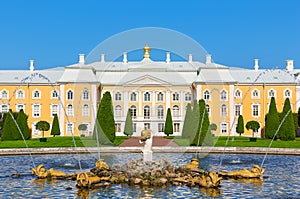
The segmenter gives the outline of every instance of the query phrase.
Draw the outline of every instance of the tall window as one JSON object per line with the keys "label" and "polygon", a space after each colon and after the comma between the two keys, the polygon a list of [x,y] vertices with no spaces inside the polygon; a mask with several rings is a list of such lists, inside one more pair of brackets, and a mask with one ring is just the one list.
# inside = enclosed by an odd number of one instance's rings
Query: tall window
{"label": "tall window", "polygon": [[117,117],[121,117],[122,107],[119,105],[118,104],[115,108],[115,116]]}
{"label": "tall window", "polygon": [[164,115],[164,110],[163,106],[159,105],[161,106],[158,106],[157,113],[158,119],[163,119]]}
{"label": "tall window", "polygon": [[185,101],[191,101],[192,100],[192,96],[190,92],[187,92],[185,95]]}
{"label": "tall window", "polygon": [[173,115],[174,117],[178,117],[179,115],[179,107],[176,105],[174,105],[173,108]]}
{"label": "tall window", "polygon": [[35,104],[33,105],[33,109],[32,113],[34,118],[36,118],[40,117],[40,105],[39,104]]}
{"label": "tall window", "polygon": [[227,91],[223,90],[220,92],[220,98],[222,101],[226,101],[227,99]]}
{"label": "tall window", "polygon": [[136,123],[133,123],[133,132],[136,132],[137,127],[136,129]]}
{"label": "tall window", "polygon": [[67,100],[73,100],[73,91],[72,90],[68,90],[67,93]]}
{"label": "tall window", "polygon": [[287,89],[284,91],[284,98],[291,98],[292,97],[291,92],[291,90]]}
{"label": "tall window", "polygon": [[88,104],[84,104],[82,108],[82,116],[86,116],[85,117],[89,116],[89,105]]}
{"label": "tall window", "polygon": [[130,96],[130,100],[133,101],[137,101],[137,94],[134,92],[132,92]]}
{"label": "tall window", "polygon": [[24,104],[17,104],[16,107],[16,111],[19,112],[22,108],[24,112]]}
{"label": "tall window", "polygon": [[235,117],[239,117],[241,114],[241,105],[240,104],[236,104],[235,107]]}
{"label": "tall window", "polygon": [[180,130],[180,123],[174,123],[174,132],[179,132]]}
{"label": "tall window", "polygon": [[52,90],[51,94],[51,98],[58,98],[58,92],[56,90]]}
{"label": "tall window", "polygon": [[17,94],[16,98],[19,99],[24,99],[24,92],[22,90],[18,90],[17,93]]}
{"label": "tall window", "polygon": [[9,109],[8,106],[9,105],[3,104],[1,106],[1,110],[4,114],[4,112],[8,112]]}
{"label": "tall window", "polygon": [[70,122],[68,122],[67,125],[67,134],[73,134],[74,126],[74,124]]}
{"label": "tall window", "polygon": [[228,124],[226,122],[222,122],[220,126],[222,128],[220,130],[222,134],[223,134],[227,133],[228,129]]}
{"label": "tall window", "polygon": [[70,103],[68,106],[67,104],[67,116],[73,116],[73,107]]}
{"label": "tall window", "polygon": [[268,97],[271,98],[272,97],[276,97],[276,93],[274,89],[270,89],[268,93]]}
{"label": "tall window", "polygon": [[238,88],[235,92],[235,98],[242,98],[242,95],[240,90]]}
{"label": "tall window", "polygon": [[259,104],[253,104],[252,107],[252,116],[255,117],[259,117],[260,113],[259,112]]}
{"label": "tall window", "polygon": [[207,89],[205,92],[204,90],[204,100],[210,100],[210,93]]}
{"label": "tall window", "polygon": [[164,123],[158,123],[158,132],[164,132]]}
{"label": "tall window", "polygon": [[259,90],[255,89],[252,91],[252,98],[260,98],[260,94]]}
{"label": "tall window", "polygon": [[54,114],[58,114],[58,104],[52,104],[50,108],[51,108],[51,116],[54,116]]}
{"label": "tall window", "polygon": [[8,91],[4,90],[1,92],[2,96],[3,99],[7,99],[8,97]]}
{"label": "tall window", "polygon": [[206,109],[209,116],[210,114],[210,105],[208,104],[206,104]]}
{"label": "tall window", "polygon": [[150,93],[148,92],[147,91],[144,95],[144,101],[150,101]]}
{"label": "tall window", "polygon": [[137,114],[137,111],[136,106],[133,105],[130,107],[131,113],[132,118],[136,118]]}
{"label": "tall window", "polygon": [[87,89],[83,89],[82,94],[82,99],[85,100],[89,100],[90,94],[89,95],[89,90]]}
{"label": "tall window", "polygon": [[158,101],[162,102],[164,99],[164,94],[161,92],[160,91],[157,95],[157,101]]}
{"label": "tall window", "polygon": [[223,117],[227,116],[227,106],[224,104],[222,104],[221,107],[221,117]]}
{"label": "tall window", "polygon": [[172,98],[174,102],[175,101],[179,101],[179,94],[176,92],[174,92],[172,96],[174,97]]}
{"label": "tall window", "polygon": [[150,119],[150,108],[147,104],[144,108],[144,119]]}
{"label": "tall window", "polygon": [[41,98],[40,93],[40,91],[38,90],[34,90],[33,93],[33,99],[40,99]]}
{"label": "tall window", "polygon": [[150,123],[144,123],[144,129],[146,130],[150,129]]}
{"label": "tall window", "polygon": [[120,92],[116,92],[118,93],[115,93],[115,101],[121,101],[122,99],[121,93]]}

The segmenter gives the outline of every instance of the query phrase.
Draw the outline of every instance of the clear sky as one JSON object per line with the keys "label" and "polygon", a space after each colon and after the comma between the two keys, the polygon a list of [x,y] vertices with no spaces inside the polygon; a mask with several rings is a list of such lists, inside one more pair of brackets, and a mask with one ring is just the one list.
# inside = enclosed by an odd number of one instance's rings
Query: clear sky
{"label": "clear sky", "polygon": [[253,68],[253,58],[260,59],[260,68],[284,68],[286,59],[295,59],[295,67],[300,69],[300,0],[225,0],[192,0],[188,1],[148,0],[142,0],[121,1],[107,0],[103,1],[97,0],[78,1],[74,0],[12,0],[0,2],[0,69],[29,69],[29,60],[34,58],[36,69],[49,68],[68,65],[77,62],[79,53],[87,54],[97,45],[109,37],[120,32],[134,28],[149,27],[163,27],[181,32],[196,40],[212,55],[215,62],[226,65],[248,68]]}

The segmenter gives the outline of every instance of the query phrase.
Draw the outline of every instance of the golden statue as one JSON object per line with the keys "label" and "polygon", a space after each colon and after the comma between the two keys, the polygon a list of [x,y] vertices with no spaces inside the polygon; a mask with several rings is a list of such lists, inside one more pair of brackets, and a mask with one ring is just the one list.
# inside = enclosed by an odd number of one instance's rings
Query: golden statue
{"label": "golden statue", "polygon": [[51,167],[48,171],[45,169],[43,164],[39,164],[41,165],[38,165],[36,169],[34,168],[32,168],[32,174],[33,174],[39,178],[44,178],[48,177],[55,178],[64,178],[71,177],[74,175],[72,174],[68,175],[61,171],[55,170],[52,168]]}
{"label": "golden statue", "polygon": [[197,158],[192,158],[190,163],[186,165],[184,165],[184,168],[189,169],[199,168],[198,167],[199,163]]}
{"label": "golden statue", "polygon": [[103,177],[93,176],[89,176],[86,172],[82,172],[77,174],[77,184],[75,184],[79,187],[91,187],[92,184],[94,184],[98,183],[102,181],[109,181],[111,177],[112,176]]}
{"label": "golden statue", "polygon": [[95,163],[96,167],[96,168],[105,170],[109,170],[109,167],[106,162],[102,161],[105,159],[100,159]]}
{"label": "golden statue", "polygon": [[202,175],[199,180],[198,182],[200,186],[210,188],[215,188],[220,186],[222,181],[222,177],[219,177],[217,173],[213,172],[209,172],[209,174],[207,175]]}
{"label": "golden statue", "polygon": [[150,53],[151,49],[148,45],[148,44],[147,42],[144,48],[143,47],[144,54],[144,58],[150,58]]}
{"label": "golden statue", "polygon": [[218,173],[222,176],[232,178],[260,178],[263,174],[265,170],[257,165],[254,165],[252,169],[249,171],[248,169],[244,168],[243,170],[239,170],[231,172],[221,171]]}
{"label": "golden statue", "polygon": [[33,174],[39,178],[45,178],[47,177],[47,173],[46,169],[45,169],[43,164],[39,164],[41,165],[38,165],[36,169],[34,168],[32,168],[32,174]]}

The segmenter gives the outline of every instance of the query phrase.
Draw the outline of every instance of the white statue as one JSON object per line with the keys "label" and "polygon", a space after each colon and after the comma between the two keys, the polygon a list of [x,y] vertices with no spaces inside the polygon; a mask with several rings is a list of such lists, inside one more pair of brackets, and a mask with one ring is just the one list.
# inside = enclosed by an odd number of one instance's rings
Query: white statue
{"label": "white statue", "polygon": [[142,130],[141,134],[140,143],[145,143],[143,150],[142,149],[143,155],[143,160],[144,162],[148,161],[152,161],[152,146],[153,136],[151,132],[151,130]]}

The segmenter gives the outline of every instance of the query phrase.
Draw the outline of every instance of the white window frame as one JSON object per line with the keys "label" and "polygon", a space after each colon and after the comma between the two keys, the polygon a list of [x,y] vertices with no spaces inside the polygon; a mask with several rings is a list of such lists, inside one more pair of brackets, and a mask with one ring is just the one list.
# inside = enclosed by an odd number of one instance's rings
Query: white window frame
{"label": "white window frame", "polygon": [[66,100],[74,100],[74,91],[70,89],[68,89],[66,93]]}
{"label": "white window frame", "polygon": [[209,101],[211,99],[211,95],[209,90],[205,90],[203,93],[203,99],[207,101]]}
{"label": "white window frame", "polygon": [[131,105],[130,108],[132,118],[135,119],[137,116],[137,109],[135,105]]}
{"label": "white window frame", "polygon": [[163,119],[164,117],[164,107],[161,105],[159,105],[157,109],[157,115],[158,119]]}
{"label": "white window frame", "polygon": [[88,104],[83,104],[82,109],[82,116],[85,117],[89,117],[90,113],[90,108]]}
{"label": "white window frame", "polygon": [[211,114],[211,108],[209,104],[206,104],[206,106],[205,104],[206,110],[208,114],[209,117]]}
{"label": "white window frame", "polygon": [[[51,99],[57,99],[59,95],[59,92],[56,90],[52,90],[51,93]],[[55,94],[56,92],[56,96]]]}
{"label": "white window frame", "polygon": [[130,101],[137,101],[137,93],[136,92],[132,92],[130,95]]}
{"label": "white window frame", "polygon": [[[40,90],[36,89],[32,91],[32,99],[41,99],[41,95],[42,95]],[[37,93],[38,96],[36,96]]]}
{"label": "white window frame", "polygon": [[[290,89],[285,89],[283,95],[284,93],[284,98],[287,98],[291,99],[292,97],[292,90]],[[289,95],[286,95],[286,92],[289,92]]]}
{"label": "white window frame", "polygon": [[[58,104],[51,104],[50,107],[51,117],[54,117],[54,114],[57,114],[58,116],[59,106]],[[55,109],[54,106],[55,107],[57,107],[56,111]]]}
{"label": "white window frame", "polygon": [[[253,88],[253,92],[252,90],[251,95],[252,99],[260,99],[260,91],[259,90],[255,88],[254,90]],[[254,95],[255,92],[257,92],[257,96]]]}
{"label": "white window frame", "polygon": [[173,92],[172,97],[172,101],[179,101],[180,100],[180,96],[178,92]]}
{"label": "white window frame", "polygon": [[[9,105],[7,104],[1,104],[1,112],[8,112],[9,110]],[[6,110],[3,110],[3,107],[6,107]]]}
{"label": "white window frame", "polygon": [[[268,90],[268,98],[270,98],[274,97],[276,100],[276,90],[272,88]],[[274,96],[270,95],[271,92],[273,92]]]}
{"label": "white window frame", "polygon": [[[235,104],[234,107],[234,113],[235,117],[239,117],[239,115],[243,115],[242,114],[242,104]],[[237,114],[237,107],[239,107],[239,114],[238,116]]]}
{"label": "white window frame", "polygon": [[174,133],[175,132],[180,132],[180,123],[176,122],[173,124]]}
{"label": "white window frame", "polygon": [[115,113],[114,111],[115,117],[121,117],[122,115],[122,106],[118,105],[116,105],[115,108]]}
{"label": "white window frame", "polygon": [[122,96],[121,91],[120,93],[119,91],[115,93],[115,99],[114,97],[115,101],[122,101]]}
{"label": "white window frame", "polygon": [[[256,103],[253,103],[251,106],[251,114],[253,118],[259,118],[260,116],[260,104]],[[256,112],[254,112],[255,110],[254,109],[257,105],[258,110],[257,111],[257,116],[253,114]]]}
{"label": "white window frame", "polygon": [[228,123],[226,122],[221,122],[220,125],[220,134],[228,134]]}
{"label": "white window frame", "polygon": [[[220,113],[221,117],[227,117],[228,115],[228,108],[226,104],[222,104],[220,110],[221,108],[220,112],[222,113]],[[223,111],[224,106],[225,108]],[[225,113],[224,111],[225,109]]]}
{"label": "white window frame", "polygon": [[85,88],[82,90],[82,100],[90,100],[90,94],[89,89]]}
{"label": "white window frame", "polygon": [[164,96],[163,92],[160,91],[157,95],[157,102],[163,102],[164,100]]}
{"label": "white window frame", "polygon": [[66,125],[66,134],[69,135],[73,135],[74,133],[74,123],[72,122],[67,122]]}
{"label": "white window frame", "polygon": [[66,108],[67,116],[74,116],[74,106],[72,104],[68,104]]}
{"label": "white window frame", "polygon": [[150,119],[150,106],[149,105],[145,105],[143,109],[143,111],[144,113],[143,112],[144,119]]}
{"label": "white window frame", "polygon": [[[236,89],[234,95],[235,98],[237,99],[241,99],[242,97],[242,91],[240,89]],[[237,95],[237,93],[238,93],[238,94]]]}
{"label": "white window frame", "polygon": [[[19,89],[18,91],[17,89],[16,95],[16,99],[24,99],[25,98],[24,93],[25,92],[21,89]],[[20,94],[21,92],[21,96]]]}
{"label": "white window frame", "polygon": [[[22,108],[23,110],[25,113],[25,105],[23,103],[20,103],[16,104],[16,111],[19,112]],[[21,106],[23,107],[21,108],[18,107]]]}
{"label": "white window frame", "polygon": [[147,123],[144,123],[144,129],[146,130],[151,129],[151,124],[149,122],[145,122]]}
{"label": "white window frame", "polygon": [[191,101],[192,99],[192,94],[190,92],[186,92],[188,93],[185,93],[185,101]]}
{"label": "white window frame", "polygon": [[179,117],[180,115],[180,109],[178,105],[174,105],[172,108],[173,115],[171,116],[175,117]]}
{"label": "white window frame", "polygon": [[158,131],[159,133],[163,133],[164,131],[164,123],[158,123]]}
{"label": "white window frame", "polygon": [[[8,99],[9,97],[9,91],[5,89],[4,88],[1,92],[1,98],[4,99]],[[4,97],[3,92],[5,92],[5,96]]]}
{"label": "white window frame", "polygon": [[228,92],[224,89],[220,91],[220,100],[223,101],[227,101],[228,99]]}
{"label": "white window frame", "polygon": [[149,102],[151,100],[151,96],[149,92],[147,90],[144,94],[144,98],[143,98],[145,102]]}
{"label": "white window frame", "polygon": [[136,132],[137,126],[137,124],[135,123],[133,123],[133,132]]}
{"label": "white window frame", "polygon": [[35,118],[40,118],[41,116],[41,105],[39,104],[33,104],[32,107],[32,117]]}

